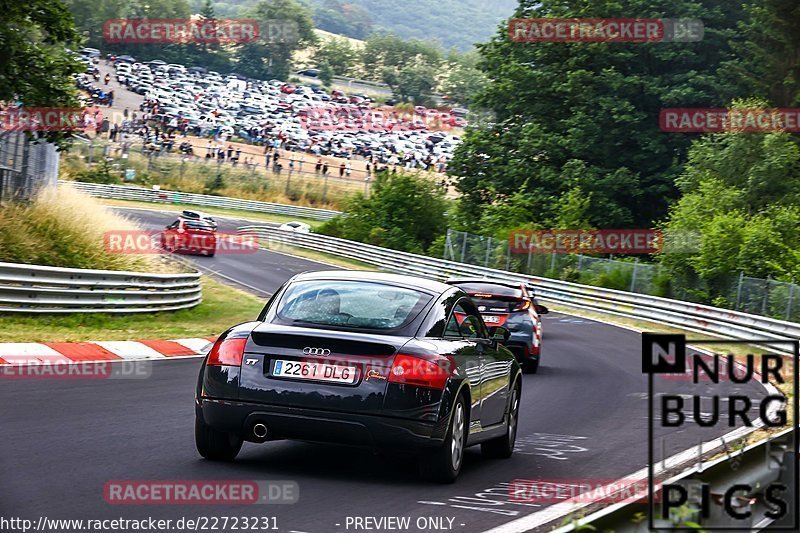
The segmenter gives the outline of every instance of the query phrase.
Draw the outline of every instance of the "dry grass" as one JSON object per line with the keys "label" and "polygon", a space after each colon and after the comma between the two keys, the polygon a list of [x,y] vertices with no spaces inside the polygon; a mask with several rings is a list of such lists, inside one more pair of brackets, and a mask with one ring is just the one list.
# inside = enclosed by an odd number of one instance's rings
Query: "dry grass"
{"label": "dry grass", "polygon": [[[203,159],[182,164],[177,156],[172,157],[164,156],[154,159],[149,166],[147,158],[137,151],[132,151],[126,164],[127,168],[136,170],[137,179],[131,184],[143,186],[158,185],[165,190],[202,194],[214,194],[244,199],[336,210],[342,210],[347,196],[364,190],[363,182],[328,177],[326,186],[323,179],[312,174],[294,172],[290,177],[286,168],[280,175],[264,171],[263,165],[255,170],[248,170],[242,166],[234,167],[224,163],[219,169],[224,186],[215,190],[209,189],[219,170],[215,163],[208,163]],[[80,172],[97,168],[100,151],[95,152],[94,165],[90,167],[84,154],[85,148],[81,147],[62,157],[60,179],[75,180]],[[112,164],[112,175],[121,183],[121,159],[113,159]],[[308,161],[305,168],[314,168]]]}
{"label": "dry grass", "polygon": [[0,261],[62,267],[161,272],[173,270],[162,262],[157,255],[114,254],[107,251],[104,245],[104,234],[108,231],[129,231],[142,230],[136,224],[104,207],[95,200],[75,190],[67,184],[62,184],[58,187],[45,188],[30,205],[12,203],[0,207]]}

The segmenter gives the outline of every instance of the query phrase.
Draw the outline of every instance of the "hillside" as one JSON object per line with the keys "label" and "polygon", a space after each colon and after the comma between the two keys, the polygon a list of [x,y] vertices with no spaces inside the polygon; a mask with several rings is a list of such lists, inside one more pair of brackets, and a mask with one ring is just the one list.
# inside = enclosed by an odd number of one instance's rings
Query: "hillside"
{"label": "hillside", "polygon": [[[385,32],[394,33],[406,39],[436,40],[446,49],[454,47],[462,51],[468,50],[476,43],[485,42],[495,33],[500,22],[510,17],[518,4],[518,0],[407,0],[400,2],[393,0],[296,0],[310,8],[316,27],[325,31],[357,39],[366,39],[372,32]],[[214,11],[218,16],[235,18],[254,6],[258,0],[227,0],[213,2]],[[197,13],[202,8],[203,0],[191,0],[192,9]]]}
{"label": "hillside", "polygon": [[[517,5],[517,0],[407,0],[401,3],[391,0],[349,0],[343,3],[336,0],[305,0],[316,10],[315,21],[319,28],[363,39],[370,32],[362,29],[366,20],[371,23],[371,30],[393,32],[404,38],[413,38],[438,41],[446,48],[455,47],[465,51],[475,43],[487,41],[495,32],[499,23],[510,16]],[[357,33],[342,31],[341,19],[353,21]]]}

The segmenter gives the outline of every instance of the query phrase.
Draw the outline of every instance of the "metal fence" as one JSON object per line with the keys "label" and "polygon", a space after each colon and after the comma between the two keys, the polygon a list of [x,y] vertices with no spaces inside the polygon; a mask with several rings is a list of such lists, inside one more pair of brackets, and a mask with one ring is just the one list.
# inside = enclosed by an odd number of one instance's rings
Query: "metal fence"
{"label": "metal fence", "polygon": [[327,220],[341,214],[337,211],[241,199],[209,195],[187,193],[157,189],[129,186],[75,182],[71,182],[76,189],[96,197],[116,199],[163,203],[184,204],[265,213],[278,214],[320,220]]}
{"label": "metal fence", "polygon": [[202,302],[200,273],[168,274],[64,268],[12,263],[0,263],[0,312],[29,313],[134,313],[177,310],[194,307]]}
{"label": "metal fence", "polygon": [[660,264],[641,261],[637,258],[621,260],[610,257],[599,257],[580,254],[543,253],[510,253],[508,240],[449,230],[445,241],[443,257],[448,260],[532,275],[656,296],[668,297],[690,302],[705,303],[747,313],[762,315],[790,321],[800,321],[800,286],[793,283],[745,276],[741,274],[718,281],[713,289],[703,280],[692,278],[677,280]]}
{"label": "metal fence", "polygon": [[[355,260],[387,270],[426,278],[442,280],[451,277],[477,277],[531,283],[535,286],[537,296],[546,301],[552,301],[571,308],[582,309],[675,326],[683,329],[731,339],[763,339],[766,346],[772,340],[800,338],[800,324],[693,303],[641,294],[585,285],[482,266],[468,264],[414,254],[317,234],[299,234],[265,226],[243,226],[238,231],[256,235],[264,242],[275,242],[322,252]],[[789,353],[785,346],[772,345],[775,352]]]}
{"label": "metal fence", "polygon": [[59,154],[54,145],[44,142],[35,142],[27,137],[24,132],[8,132],[0,132],[0,202],[10,200],[26,200],[30,198],[43,186],[53,184],[57,181],[58,174]]}

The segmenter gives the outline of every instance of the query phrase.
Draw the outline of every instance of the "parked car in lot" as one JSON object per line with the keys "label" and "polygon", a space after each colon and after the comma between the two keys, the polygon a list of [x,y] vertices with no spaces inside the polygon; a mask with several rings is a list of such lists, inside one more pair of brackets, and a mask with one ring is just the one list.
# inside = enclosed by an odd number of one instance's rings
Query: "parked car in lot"
{"label": "parked car in lot", "polygon": [[214,256],[216,252],[217,242],[216,227],[205,220],[181,217],[163,230],[161,234],[161,247],[168,252]]}
{"label": "parked car in lot", "polygon": [[[236,134],[251,142],[261,144],[281,133],[287,150],[310,151],[319,156],[334,155],[345,157],[375,157],[376,164],[387,166],[398,163],[397,154],[401,151],[409,153],[411,167],[443,171],[462,139],[431,135],[436,131],[466,124],[461,118],[425,108],[418,108],[425,113],[414,115],[378,107],[364,94],[333,90],[329,93],[321,86],[287,82],[275,79],[269,81],[246,79],[238,75],[222,76],[218,73],[153,59],[147,63],[118,61],[114,63],[117,79],[131,91],[146,97],[139,110],[152,113],[150,118],[168,124],[173,118],[185,122],[191,133],[202,136],[214,134],[229,137]],[[91,75],[81,74],[76,81],[79,87],[87,90],[93,86]],[[82,56],[90,69],[95,68],[88,57]]]}
{"label": "parked car in lot", "polygon": [[537,303],[532,289],[523,283],[506,282],[483,279],[452,279],[445,282],[463,289],[476,303],[485,323],[489,326],[502,326],[510,330],[510,337],[505,346],[514,353],[526,373],[536,373],[540,364],[542,335],[542,325],[541,316],[550,311],[543,305]]}
{"label": "parked car in lot", "polygon": [[231,327],[218,338],[202,364],[196,391],[195,447],[203,457],[213,460],[234,460],[245,440],[258,443],[277,439],[293,439],[412,451],[419,455],[421,474],[439,482],[454,482],[462,467],[465,447],[480,444],[485,456],[504,458],[512,456],[515,442],[521,390],[521,368],[511,353],[500,344],[509,333],[501,327],[486,328],[473,301],[460,288],[434,281],[386,273],[353,271],[325,271],[297,274],[276,291],[256,320]]}
{"label": "parked car in lot", "polygon": [[281,224],[278,229],[286,231],[290,231],[300,233],[311,233],[311,226],[305,223],[294,221]]}

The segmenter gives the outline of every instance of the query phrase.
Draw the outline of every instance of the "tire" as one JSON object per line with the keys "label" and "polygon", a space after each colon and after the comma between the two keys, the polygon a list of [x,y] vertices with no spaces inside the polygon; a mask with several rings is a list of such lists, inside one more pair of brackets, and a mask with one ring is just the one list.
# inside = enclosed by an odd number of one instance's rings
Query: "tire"
{"label": "tire", "polygon": [[522,369],[525,374],[536,374],[538,370],[540,361],[538,356],[535,358],[531,358],[524,360],[522,365]]}
{"label": "tire", "polygon": [[439,483],[453,483],[460,473],[463,462],[468,426],[468,414],[465,398],[460,394],[453,407],[451,418],[445,438],[444,445],[423,457],[420,466],[423,477]]}
{"label": "tire", "polygon": [[520,400],[521,391],[521,387],[518,380],[513,389],[511,400],[509,404],[509,419],[506,433],[502,436],[485,442],[481,444],[481,451],[484,456],[494,458],[506,459],[512,456],[515,444],[517,430]]}
{"label": "tire", "polygon": [[243,443],[242,439],[231,433],[218,431],[209,426],[198,416],[196,416],[195,423],[195,441],[197,450],[201,456],[209,460],[218,461],[233,461],[239,453]]}

